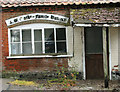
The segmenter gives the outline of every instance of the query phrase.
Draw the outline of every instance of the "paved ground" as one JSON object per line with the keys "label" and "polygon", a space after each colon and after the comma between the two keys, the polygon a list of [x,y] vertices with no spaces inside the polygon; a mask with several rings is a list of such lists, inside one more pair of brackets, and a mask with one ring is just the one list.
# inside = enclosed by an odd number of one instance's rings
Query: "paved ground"
{"label": "paved ground", "polygon": [[13,79],[4,79],[0,78],[1,81],[2,79],[2,90],[6,90],[10,87],[9,86],[8,82],[13,81]]}
{"label": "paved ground", "polygon": [[23,86],[19,86],[11,85],[7,82],[14,81],[14,79],[7,79],[3,78],[5,79],[0,78],[1,81],[2,79],[2,88],[0,89],[5,90],[36,90],[36,88],[35,87]]}
{"label": "paved ground", "polygon": [[[109,84],[110,88],[109,89],[105,89],[104,86],[104,81],[96,80],[84,80],[86,81],[82,80],[79,80],[78,83],[79,83],[78,86],[72,87],[69,89],[73,90],[113,90],[115,88],[119,89],[120,87],[119,83],[117,82],[110,82],[110,86]],[[41,87],[36,87],[22,86],[17,86],[8,84],[8,82],[15,80],[13,79],[8,79],[2,78],[4,79],[0,78],[0,81],[2,81],[2,87],[1,85],[3,91],[4,90],[56,90],[58,88],[57,85],[53,85],[52,87],[45,87],[39,88]],[[120,92],[120,90],[118,91],[114,91],[116,92]],[[106,92],[110,92],[112,91],[108,91]],[[43,82],[38,82],[40,83],[44,82],[42,81]],[[91,92],[93,91],[89,91]]]}

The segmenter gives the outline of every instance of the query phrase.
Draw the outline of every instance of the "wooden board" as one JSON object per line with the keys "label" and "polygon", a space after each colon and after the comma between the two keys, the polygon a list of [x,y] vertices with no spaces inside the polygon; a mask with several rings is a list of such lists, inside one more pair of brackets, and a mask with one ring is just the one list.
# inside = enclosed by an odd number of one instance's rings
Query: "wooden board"
{"label": "wooden board", "polygon": [[101,54],[86,54],[86,78],[89,79],[103,79],[104,78],[103,67],[103,55]]}

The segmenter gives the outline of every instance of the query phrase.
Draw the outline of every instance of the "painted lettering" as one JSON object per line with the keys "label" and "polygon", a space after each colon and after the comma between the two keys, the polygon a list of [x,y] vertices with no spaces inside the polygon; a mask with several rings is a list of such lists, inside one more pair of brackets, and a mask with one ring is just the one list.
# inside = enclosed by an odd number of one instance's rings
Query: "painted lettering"
{"label": "painted lettering", "polygon": [[17,17],[15,20],[14,18],[14,22],[18,22],[18,21]]}
{"label": "painted lettering", "polygon": [[24,20],[30,19],[32,16],[26,15],[28,16],[24,17]]}
{"label": "painted lettering", "polygon": [[68,22],[68,18],[60,15],[50,14],[38,13],[34,13],[32,14],[22,15],[17,17],[6,20],[7,27],[8,26],[9,26],[17,23],[26,21],[31,20],[35,20],[39,19],[44,20],[55,21],[59,22],[66,23]]}

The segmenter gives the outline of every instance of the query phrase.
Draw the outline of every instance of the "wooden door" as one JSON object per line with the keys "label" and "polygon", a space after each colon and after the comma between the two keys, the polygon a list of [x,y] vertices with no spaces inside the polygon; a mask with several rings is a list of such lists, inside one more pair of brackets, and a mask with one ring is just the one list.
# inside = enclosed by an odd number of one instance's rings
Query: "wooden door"
{"label": "wooden door", "polygon": [[103,65],[103,45],[102,32],[102,28],[100,27],[88,27],[90,28],[85,28],[85,61],[86,65],[85,63],[86,67],[86,78],[89,79],[102,79],[104,78]]}

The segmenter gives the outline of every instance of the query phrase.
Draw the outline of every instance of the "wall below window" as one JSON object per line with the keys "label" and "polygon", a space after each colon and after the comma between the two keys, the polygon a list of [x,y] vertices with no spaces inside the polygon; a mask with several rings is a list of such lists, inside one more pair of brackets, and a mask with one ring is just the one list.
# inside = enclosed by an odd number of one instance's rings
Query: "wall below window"
{"label": "wall below window", "polygon": [[8,60],[5,62],[4,63],[5,67],[6,65],[6,70],[10,70],[25,71],[35,71],[39,72],[44,71],[51,71],[56,70],[56,64],[59,68],[59,66],[62,67],[62,66],[67,68],[68,66],[68,59],[66,58],[36,58],[32,59],[12,59]]}

